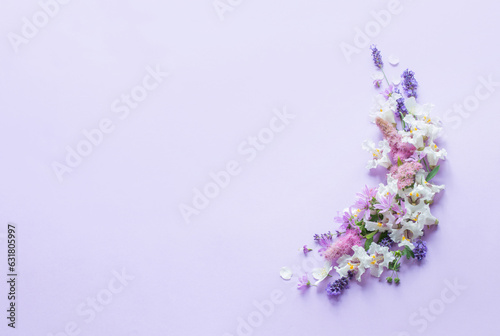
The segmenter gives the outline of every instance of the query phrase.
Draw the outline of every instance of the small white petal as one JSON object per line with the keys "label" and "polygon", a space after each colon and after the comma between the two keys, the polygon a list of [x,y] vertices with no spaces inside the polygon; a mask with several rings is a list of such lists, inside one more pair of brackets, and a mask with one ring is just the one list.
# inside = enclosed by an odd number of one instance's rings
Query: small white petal
{"label": "small white petal", "polygon": [[401,83],[401,79],[399,76],[398,78],[394,78],[392,81],[392,83],[396,86],[397,86]]}
{"label": "small white petal", "polygon": [[285,280],[289,280],[291,279],[293,274],[291,269],[290,268],[285,266],[286,267],[282,267],[280,271],[280,276]]}
{"label": "small white petal", "polygon": [[391,65],[395,66],[399,64],[399,58],[393,55],[391,55],[388,57],[388,61]]}
{"label": "small white petal", "polygon": [[380,71],[378,71],[372,74],[372,79],[375,80],[381,80],[385,77],[383,77],[383,73]]}
{"label": "small white petal", "polygon": [[324,279],[324,269],[322,268],[317,268],[312,271],[312,275],[315,280],[320,280]]}

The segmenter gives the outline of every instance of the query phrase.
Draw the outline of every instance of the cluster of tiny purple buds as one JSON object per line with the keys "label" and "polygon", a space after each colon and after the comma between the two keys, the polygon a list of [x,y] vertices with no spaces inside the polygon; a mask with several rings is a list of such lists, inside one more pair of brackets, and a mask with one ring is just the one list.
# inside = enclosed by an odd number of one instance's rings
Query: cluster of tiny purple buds
{"label": "cluster of tiny purple buds", "polygon": [[414,77],[414,72],[407,69],[403,72],[402,76],[403,80],[402,85],[404,90],[407,95],[407,97],[413,97],[417,98],[417,89],[418,83]]}
{"label": "cluster of tiny purple buds", "polygon": [[386,237],[382,239],[378,244],[381,246],[387,247],[390,248],[394,242],[390,237]]}
{"label": "cluster of tiny purple buds", "polygon": [[332,243],[334,234],[333,234],[329,231],[328,233],[322,234],[321,235],[315,234],[314,236],[314,240],[319,244],[324,247],[326,247],[330,245]]}
{"label": "cluster of tiny purple buds", "polygon": [[348,284],[349,280],[353,277],[354,273],[353,272],[349,270],[347,276],[342,278],[338,279],[331,283],[329,285],[326,289],[327,294],[330,295],[340,295],[344,289],[348,288]]}
{"label": "cluster of tiny purple buds", "polygon": [[371,45],[370,48],[372,51],[372,55],[375,66],[381,69],[383,68],[383,64],[380,52],[376,47],[375,45]]}
{"label": "cluster of tiny purple buds", "polygon": [[406,107],[404,102],[404,98],[400,97],[402,98],[400,98],[396,100],[397,106],[395,113],[395,116],[400,118],[403,119],[408,113],[408,111]]}
{"label": "cluster of tiny purple buds", "polygon": [[419,261],[425,258],[427,253],[427,247],[426,242],[419,239],[414,243],[415,247],[413,250],[414,256]]}
{"label": "cluster of tiny purple buds", "polygon": [[397,112],[400,113],[403,117],[407,115],[408,113],[408,111],[404,103],[404,98],[400,98],[396,100],[397,104]]}

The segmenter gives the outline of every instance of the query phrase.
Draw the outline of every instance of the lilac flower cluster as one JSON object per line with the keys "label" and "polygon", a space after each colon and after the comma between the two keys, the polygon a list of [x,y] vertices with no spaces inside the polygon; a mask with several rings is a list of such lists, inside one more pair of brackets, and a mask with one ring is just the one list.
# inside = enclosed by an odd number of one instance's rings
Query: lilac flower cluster
{"label": "lilac flower cluster", "polygon": [[414,243],[415,247],[413,250],[414,256],[419,261],[425,258],[427,253],[427,246],[426,242],[419,239]]}
{"label": "lilac flower cluster", "polygon": [[328,233],[322,234],[321,235],[315,234],[314,237],[314,241],[324,247],[326,247],[330,245],[333,239],[333,235],[334,236],[330,231]]}
{"label": "lilac flower cluster", "polygon": [[[404,119],[404,118],[408,113],[408,111],[404,103],[404,98],[400,97],[402,98],[397,99],[396,102],[397,103],[396,116],[402,120]],[[411,125],[407,123],[406,122],[403,126],[404,130],[406,131],[410,131],[411,127]]]}
{"label": "lilac flower cluster", "polygon": [[344,289],[348,288],[348,279],[347,277],[343,277],[333,282],[327,287],[326,291],[328,295],[339,295]]}
{"label": "lilac flower cluster", "polygon": [[334,282],[330,283],[326,289],[327,294],[331,296],[336,296],[341,294],[343,290],[348,288],[348,283],[350,279],[355,275],[352,271],[348,271],[348,272],[347,276],[341,278],[334,281]]}
{"label": "lilac flower cluster", "polygon": [[413,97],[417,98],[417,89],[418,83],[414,77],[414,72],[407,69],[402,74],[403,81],[402,83],[403,89],[407,95],[407,97]]}
{"label": "lilac flower cluster", "polygon": [[383,64],[380,52],[376,47],[375,45],[371,45],[370,48],[372,51],[372,55],[374,63],[376,67],[381,69],[383,68]]}
{"label": "lilac flower cluster", "polygon": [[390,248],[394,243],[394,242],[390,237],[386,237],[382,239],[379,243],[380,246],[386,247]]}

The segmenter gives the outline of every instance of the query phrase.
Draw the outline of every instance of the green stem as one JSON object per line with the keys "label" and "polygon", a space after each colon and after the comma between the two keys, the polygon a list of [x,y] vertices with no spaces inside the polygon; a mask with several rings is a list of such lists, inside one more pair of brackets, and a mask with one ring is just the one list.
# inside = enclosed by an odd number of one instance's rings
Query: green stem
{"label": "green stem", "polygon": [[402,125],[404,131],[406,127],[406,125],[403,119],[404,118],[401,112],[399,112]]}
{"label": "green stem", "polygon": [[390,84],[387,78],[383,69],[382,67],[381,70],[388,86],[390,86]]}
{"label": "green stem", "polygon": [[422,163],[422,160],[427,171],[428,172],[430,172],[431,171],[429,166],[426,160],[424,159],[426,158],[424,158],[419,161]]}

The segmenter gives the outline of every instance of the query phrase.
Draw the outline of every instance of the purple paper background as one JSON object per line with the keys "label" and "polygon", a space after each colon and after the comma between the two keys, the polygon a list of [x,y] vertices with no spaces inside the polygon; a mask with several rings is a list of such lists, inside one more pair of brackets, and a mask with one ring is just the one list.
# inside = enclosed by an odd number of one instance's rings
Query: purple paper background
{"label": "purple paper background", "polygon": [[[479,4],[468,1],[403,1],[381,29],[371,13],[389,10],[388,1],[229,1],[233,5],[221,21],[211,1],[98,0],[70,1],[26,44],[14,51],[7,34],[20,34],[24,17],[31,19],[41,8],[36,0],[0,0],[1,105],[0,142],[0,279],[6,274],[6,226],[9,221],[18,225],[18,318],[16,331],[6,326],[7,288],[5,281],[0,282],[0,335],[111,335],[122,336],[169,335],[317,335],[321,334],[390,335],[493,335],[498,311],[497,261],[499,166],[498,134],[500,85],[462,115],[452,109],[455,104],[473,103],[482,80],[500,81],[498,40],[500,3],[490,1]],[[436,104],[435,114],[445,120],[446,134],[440,144],[447,149],[450,157],[435,180],[447,186],[432,209],[440,221],[439,228],[428,237],[429,257],[420,265],[404,265],[399,288],[367,276],[361,286],[355,284],[338,300],[328,300],[321,287],[302,294],[293,289],[297,279],[285,282],[278,276],[281,266],[309,267],[298,248],[312,241],[312,234],[332,230],[335,213],[350,205],[361,187],[383,182],[382,175],[364,169],[370,154],[361,150],[362,140],[381,138],[367,117],[374,92],[371,75],[374,71],[367,44],[348,60],[340,49],[342,43],[353,45],[357,30],[372,29],[369,41],[378,45],[385,59],[392,53],[401,59],[399,67],[385,66],[391,79],[410,66],[419,82],[419,102]],[[60,183],[51,166],[56,161],[64,164],[67,145],[76,148],[84,130],[95,129],[107,117],[116,128]],[[179,204],[190,204],[194,188],[202,189],[211,180],[210,173],[221,171],[233,159],[242,169],[209,205],[186,224],[180,213]],[[113,102],[142,83],[146,68],[158,66],[171,74],[123,121],[110,109]],[[275,110],[284,108],[296,117],[250,162],[237,150],[241,144],[268,127]],[[77,307],[88,308],[86,299],[98,296],[107,303],[88,324]],[[253,305],[267,300],[280,291],[285,302],[276,304],[266,317]],[[442,300],[449,281],[467,288]],[[133,278],[120,287],[112,271],[124,271]],[[238,329],[241,319],[255,318],[252,330]],[[107,297],[110,281],[118,292]],[[432,317],[424,317],[421,309],[430,309]],[[80,333],[62,332],[75,326]]]}

